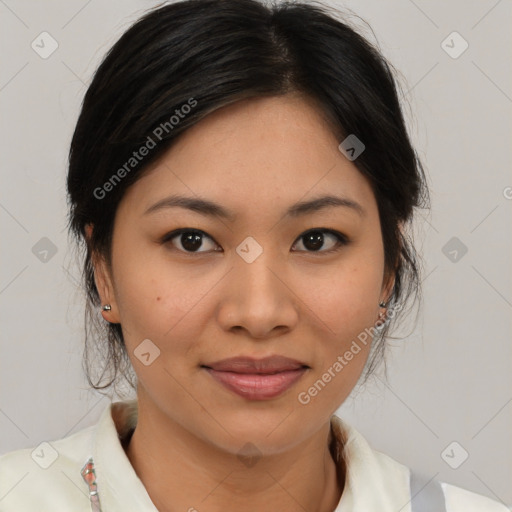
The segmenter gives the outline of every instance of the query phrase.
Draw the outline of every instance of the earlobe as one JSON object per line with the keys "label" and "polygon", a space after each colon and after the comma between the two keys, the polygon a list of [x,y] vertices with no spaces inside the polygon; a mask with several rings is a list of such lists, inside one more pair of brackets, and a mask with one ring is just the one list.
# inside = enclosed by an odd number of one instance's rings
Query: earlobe
{"label": "earlobe", "polygon": [[404,230],[404,224],[401,220],[398,224],[400,235],[397,241],[399,246],[398,253],[392,269],[387,268],[384,273],[383,285],[381,292],[381,301],[388,305],[392,297],[395,285],[396,277],[399,268],[400,260],[402,256],[402,237]]}
{"label": "earlobe", "polygon": [[380,325],[384,324],[387,320],[388,310],[390,302],[391,301],[396,277],[396,271],[385,271],[383,280],[383,284],[381,290],[381,295],[380,300],[378,305],[381,310],[378,314],[377,324]]}
{"label": "earlobe", "polygon": [[382,289],[381,299],[378,305],[381,310],[378,314],[378,317],[375,326],[382,325],[387,321],[387,309],[388,309],[395,281],[394,274],[393,274],[384,279],[384,283]]}
{"label": "earlobe", "polygon": [[101,313],[104,319],[110,323],[120,323],[118,314],[118,310],[115,298],[114,290],[110,275],[106,267],[106,263],[102,257],[95,257],[94,272],[96,286],[101,299]]}
{"label": "earlobe", "polygon": [[395,283],[395,273],[393,272],[385,277],[384,282],[382,289],[381,302],[386,303],[388,306],[392,296]]}
{"label": "earlobe", "polygon": [[[101,303],[101,313],[104,319],[110,323],[119,323],[118,309],[116,303],[113,284],[105,259],[91,248],[91,262],[94,272],[94,279]],[[92,232],[92,225],[88,224],[85,229],[88,245]]]}

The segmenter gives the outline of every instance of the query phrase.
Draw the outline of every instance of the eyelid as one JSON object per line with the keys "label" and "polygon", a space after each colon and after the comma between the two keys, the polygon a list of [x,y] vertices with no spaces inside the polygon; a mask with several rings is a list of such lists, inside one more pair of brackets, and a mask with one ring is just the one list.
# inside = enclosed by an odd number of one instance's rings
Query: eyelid
{"label": "eyelid", "polygon": [[[184,233],[192,233],[196,234],[201,235],[213,241],[216,245],[220,247],[213,237],[209,235],[204,231],[197,228],[180,228],[169,232],[160,239],[160,243],[165,244],[170,242],[171,240]],[[175,249],[179,252],[192,255],[195,254],[206,254],[209,252],[221,252],[219,251],[201,251],[193,252],[183,251],[179,249]]]}
{"label": "eyelid", "polygon": [[[313,232],[318,232],[327,233],[333,236],[337,239],[337,246],[329,250],[317,251],[297,251],[309,254],[324,254],[338,251],[342,247],[348,245],[350,241],[349,237],[335,229],[323,227],[309,229],[301,233],[295,240],[292,245],[293,248],[301,238]],[[166,244],[176,237],[184,233],[193,233],[201,235],[213,241],[216,245],[220,247],[213,237],[209,235],[203,230],[196,228],[179,228],[165,234],[160,240],[161,244]],[[177,251],[188,255],[201,254],[207,254],[210,252],[222,252],[217,250],[211,251],[183,251],[179,249],[176,249]]]}
{"label": "eyelid", "polygon": [[305,231],[298,236],[292,247],[303,237],[310,233],[315,232],[327,233],[333,236],[337,239],[337,245],[333,248],[328,250],[316,251],[298,251],[309,255],[328,254],[335,252],[339,250],[343,247],[349,244],[351,240],[350,240],[348,236],[335,229],[323,227],[318,227],[316,228],[312,228]]}

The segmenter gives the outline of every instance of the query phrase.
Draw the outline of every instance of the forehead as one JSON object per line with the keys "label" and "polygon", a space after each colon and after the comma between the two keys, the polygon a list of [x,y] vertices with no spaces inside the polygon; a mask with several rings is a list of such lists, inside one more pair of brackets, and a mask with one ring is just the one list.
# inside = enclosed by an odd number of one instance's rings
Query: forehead
{"label": "forehead", "polygon": [[168,195],[183,194],[205,198],[223,204],[239,218],[249,210],[259,212],[276,210],[320,195],[335,194],[353,200],[371,210],[376,204],[368,179],[337,149],[340,141],[318,105],[313,100],[297,95],[286,95],[277,97],[261,98],[240,101],[217,110],[183,133],[170,150],[137,182],[128,190],[123,201],[142,215],[147,208]]}

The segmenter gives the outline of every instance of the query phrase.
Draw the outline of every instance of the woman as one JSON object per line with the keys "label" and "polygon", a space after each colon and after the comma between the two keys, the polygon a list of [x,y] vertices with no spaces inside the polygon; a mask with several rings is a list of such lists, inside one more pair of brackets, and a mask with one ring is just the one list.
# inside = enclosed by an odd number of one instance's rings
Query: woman
{"label": "woman", "polygon": [[[415,207],[427,205],[424,173],[406,132],[392,73],[382,55],[327,8],[294,2],[267,7],[254,0],[187,0],[153,9],[128,30],[107,54],[88,89],[71,145],[68,180],[71,232],[85,245],[84,276],[90,307],[102,312],[108,356],[98,378],[88,375],[96,390],[115,385],[123,375],[135,385],[138,399],[109,405],[96,425],[32,450],[14,451],[0,458],[0,511],[246,511],[271,510],[323,512],[436,510],[501,512],[504,505],[457,487],[423,479],[398,462],[372,449],[358,432],[334,415],[359,380],[368,376],[382,357],[385,335],[419,285],[417,262],[406,232]],[[87,330],[94,326],[95,314],[90,308]]]}

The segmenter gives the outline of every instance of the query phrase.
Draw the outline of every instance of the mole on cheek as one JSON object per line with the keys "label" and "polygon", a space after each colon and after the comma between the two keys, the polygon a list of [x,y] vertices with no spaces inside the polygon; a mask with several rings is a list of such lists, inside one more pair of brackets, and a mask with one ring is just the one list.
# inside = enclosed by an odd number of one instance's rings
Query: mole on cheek
{"label": "mole on cheek", "polygon": [[158,301],[162,300],[160,299],[162,298],[158,296],[156,299]]}

